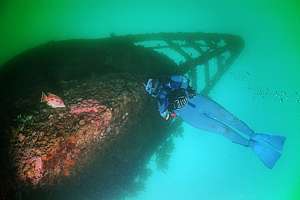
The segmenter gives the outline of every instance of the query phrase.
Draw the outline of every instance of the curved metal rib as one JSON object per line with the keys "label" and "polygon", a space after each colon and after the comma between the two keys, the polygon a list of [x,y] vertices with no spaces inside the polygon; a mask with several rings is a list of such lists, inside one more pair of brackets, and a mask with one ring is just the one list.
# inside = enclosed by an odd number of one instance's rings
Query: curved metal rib
{"label": "curved metal rib", "polygon": [[[154,50],[165,49],[171,49],[183,57],[184,61],[178,64],[178,68],[176,71],[181,74],[187,73],[191,79],[193,87],[197,87],[198,78],[197,77],[197,68],[203,67],[204,69],[205,84],[200,93],[207,95],[221,77],[228,69],[233,62],[239,55],[244,46],[244,40],[238,36],[228,34],[208,33],[197,32],[195,33],[165,33],[143,34],[112,37],[124,40],[130,40],[136,44],[143,44],[143,42],[156,41],[162,41],[163,45],[158,43],[148,47]],[[211,73],[211,69],[212,67],[209,62],[212,58],[217,60],[217,70],[215,74]],[[190,53],[184,50],[186,48],[192,48],[198,55],[194,56]],[[180,40],[180,43],[176,42]]]}

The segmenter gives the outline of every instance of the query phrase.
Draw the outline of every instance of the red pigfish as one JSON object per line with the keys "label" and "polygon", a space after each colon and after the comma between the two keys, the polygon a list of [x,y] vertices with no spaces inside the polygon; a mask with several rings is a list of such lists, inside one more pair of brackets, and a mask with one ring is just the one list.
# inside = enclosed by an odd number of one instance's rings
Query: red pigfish
{"label": "red pigfish", "polygon": [[47,95],[43,92],[42,91],[41,102],[45,102],[48,105],[53,108],[61,108],[65,107],[65,105],[63,101],[60,97],[56,95],[51,93],[47,93]]}

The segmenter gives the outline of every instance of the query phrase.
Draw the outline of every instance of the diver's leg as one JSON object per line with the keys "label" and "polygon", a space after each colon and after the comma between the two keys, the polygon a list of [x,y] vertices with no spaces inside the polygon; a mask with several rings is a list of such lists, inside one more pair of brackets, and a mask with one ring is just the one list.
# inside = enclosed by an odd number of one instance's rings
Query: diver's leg
{"label": "diver's leg", "polygon": [[254,134],[254,131],[244,122],[239,119],[219,104],[211,99],[207,97],[201,95],[197,95],[194,99],[191,99],[191,102],[193,102],[198,106],[201,111],[201,112],[205,113],[210,117],[215,119],[237,130],[251,138]]}
{"label": "diver's leg", "polygon": [[202,123],[197,123],[200,124],[204,127],[205,125],[205,129],[209,131],[222,134],[222,135],[230,140],[234,143],[236,143],[244,146],[248,146],[249,144],[249,140],[228,126],[204,114],[203,113],[203,117],[201,119]]}
{"label": "diver's leg", "polygon": [[176,114],[182,118],[185,122],[195,127],[196,128],[212,132],[221,134],[232,141],[232,142],[240,144],[244,146],[248,146],[249,144],[249,140],[231,128],[220,122],[214,119],[209,117],[209,116],[194,109],[194,107],[188,105],[183,108],[179,110],[176,111]]}
{"label": "diver's leg", "polygon": [[181,117],[184,121],[197,128],[206,130],[212,132],[220,133],[232,141],[232,142],[240,144],[245,146],[249,146],[257,155],[260,159],[268,168],[272,168],[280,157],[281,153],[276,150],[276,148],[281,150],[284,143],[285,138],[284,137],[268,135],[268,134],[253,134],[254,136],[249,139],[244,138],[244,137],[230,127],[224,124],[215,118],[213,118],[205,113],[204,113],[198,108],[200,104],[198,106],[197,102],[200,102],[199,96],[196,102],[191,100],[187,105],[180,109],[175,111],[177,115]]}

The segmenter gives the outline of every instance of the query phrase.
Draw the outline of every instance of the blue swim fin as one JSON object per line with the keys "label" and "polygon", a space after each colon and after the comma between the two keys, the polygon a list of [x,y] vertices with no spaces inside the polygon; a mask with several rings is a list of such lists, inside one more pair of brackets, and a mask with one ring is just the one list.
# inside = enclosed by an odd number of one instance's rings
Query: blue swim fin
{"label": "blue swim fin", "polygon": [[285,140],[285,138],[281,136],[275,136],[264,134],[255,134],[251,139],[250,145],[259,158],[264,164],[267,167],[271,169],[273,168],[279,158],[280,158],[281,154],[279,151],[282,150],[283,145]]}
{"label": "blue swim fin", "polygon": [[276,135],[261,134],[257,133],[259,134],[254,135],[252,139],[260,141],[264,141],[271,145],[274,148],[278,151],[282,151],[284,143],[286,138],[282,136]]}

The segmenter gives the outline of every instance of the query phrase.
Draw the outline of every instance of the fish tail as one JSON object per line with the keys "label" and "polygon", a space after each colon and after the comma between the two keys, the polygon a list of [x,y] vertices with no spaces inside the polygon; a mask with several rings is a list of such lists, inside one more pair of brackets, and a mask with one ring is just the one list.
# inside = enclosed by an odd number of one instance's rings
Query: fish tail
{"label": "fish tail", "polygon": [[46,94],[42,91],[41,99],[40,102],[45,102]]}

